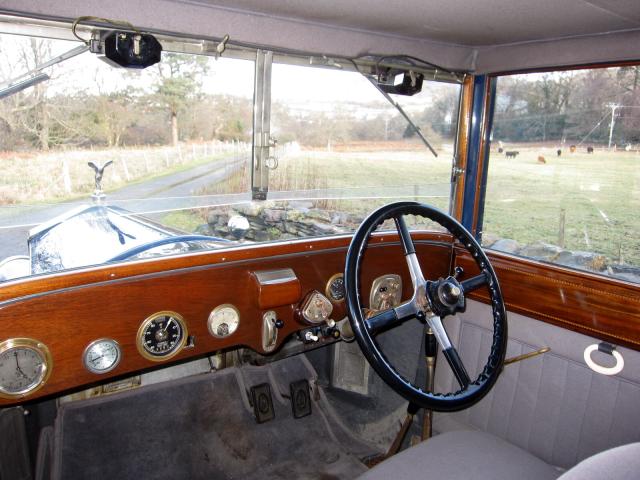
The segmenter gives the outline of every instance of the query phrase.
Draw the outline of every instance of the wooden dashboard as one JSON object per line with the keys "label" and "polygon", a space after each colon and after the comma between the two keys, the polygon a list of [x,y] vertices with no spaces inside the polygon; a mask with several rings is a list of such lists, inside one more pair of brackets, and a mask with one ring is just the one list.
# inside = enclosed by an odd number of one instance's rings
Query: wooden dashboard
{"label": "wooden dashboard", "polygon": [[[9,283],[0,287],[0,308],[1,340],[22,337],[33,338],[47,346],[51,354],[51,375],[42,387],[22,398],[1,398],[0,405],[10,405],[64,392],[143,370],[210,354],[214,352],[244,345],[262,354],[262,315],[268,306],[284,322],[278,332],[276,350],[288,336],[309,326],[297,320],[295,312],[305,294],[313,290],[324,292],[328,281],[334,274],[342,272],[350,237],[345,236],[265,245],[244,246],[225,250],[106,266]],[[144,319],[158,311],[174,311],[182,316],[193,342],[164,363],[142,357],[137,347],[137,332]],[[404,298],[408,296],[411,288],[408,270],[396,234],[386,234],[373,237],[365,256],[363,270],[363,285],[370,287],[373,280],[381,275],[393,273],[403,276]],[[430,279],[446,275],[450,268],[452,250],[449,237],[441,234],[415,234],[416,249],[426,274]],[[83,352],[90,343],[101,338],[114,339],[121,346],[121,361],[112,371],[98,375],[87,370],[82,361]],[[274,290],[269,299],[256,286],[255,272],[291,268],[300,282],[300,299],[292,303],[291,297]],[[226,338],[215,338],[208,331],[207,320],[212,310],[222,304],[233,304],[239,312],[240,323],[236,331]],[[334,302],[331,318],[338,321],[346,316],[344,302]]]}
{"label": "wooden dashboard", "polygon": [[[0,342],[16,338],[31,338],[46,345],[51,355],[51,372],[43,386],[23,397],[0,398],[0,406],[12,405],[63,393],[134,373],[208,355],[222,350],[245,346],[263,354],[275,353],[288,336],[309,328],[296,314],[306,293],[316,290],[323,293],[331,277],[343,271],[350,235],[263,245],[248,245],[228,249],[105,266],[9,282],[0,286]],[[507,309],[617,344],[640,349],[640,288],[636,285],[492,252],[488,252],[501,284]],[[145,319],[159,311],[176,311],[183,319],[193,344],[183,348],[172,358],[158,362],[145,357],[139,351],[138,331]],[[412,233],[425,277],[432,280],[447,275],[453,265],[463,266],[465,278],[477,272],[466,250],[451,246],[451,237],[443,233]],[[403,299],[410,295],[410,279],[396,233],[386,233],[373,236],[363,264],[363,298],[368,298],[373,280],[382,275],[397,274],[403,278]],[[121,360],[113,370],[100,374],[88,372],[82,360],[85,347],[102,337],[115,340],[121,347]],[[226,338],[216,338],[208,331],[207,320],[213,309],[224,304],[234,304],[240,316],[239,328]],[[262,289],[256,282],[256,272],[291,269],[297,278],[295,294],[286,288]],[[274,347],[268,352],[263,349],[261,324],[265,310],[273,310],[282,322]],[[331,318],[337,321],[346,316],[344,302],[334,301]],[[487,294],[481,289],[472,293],[472,298],[487,302]]]}

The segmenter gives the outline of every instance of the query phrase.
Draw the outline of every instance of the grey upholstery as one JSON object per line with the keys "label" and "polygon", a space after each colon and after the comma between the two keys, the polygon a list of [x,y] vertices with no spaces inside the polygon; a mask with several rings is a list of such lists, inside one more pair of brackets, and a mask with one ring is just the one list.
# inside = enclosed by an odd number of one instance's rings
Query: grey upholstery
{"label": "grey upholstery", "polygon": [[[569,469],[585,458],[614,447],[640,441],[640,416],[636,413],[640,400],[640,352],[618,347],[625,361],[625,368],[619,375],[608,377],[594,372],[586,366],[583,357],[585,347],[599,341],[592,338],[509,312],[509,340],[507,357],[547,346],[552,349],[549,353],[506,367],[493,390],[478,404],[467,410],[450,414],[436,413],[434,417],[434,429],[440,433],[457,429],[478,430],[488,432],[522,448],[548,463]],[[469,300],[467,311],[458,318],[447,318],[445,325],[468,370],[475,373],[486,360],[491,339],[491,316],[488,307]],[[444,359],[439,358],[436,380],[436,391],[450,391],[458,385]],[[603,353],[596,360],[604,364],[608,359]]]}
{"label": "grey upholstery", "polygon": [[602,479],[615,480],[628,480],[637,479],[640,475],[640,443],[634,443],[609,450],[596,455],[583,461],[561,476],[558,480],[598,480]]}
{"label": "grey upholstery", "polygon": [[380,480],[384,479],[405,480],[414,479],[463,480],[549,480],[558,478],[560,471],[521,449],[506,442],[492,435],[475,431],[458,431],[438,435],[414,447],[408,449],[383,462],[359,477],[359,480]]}

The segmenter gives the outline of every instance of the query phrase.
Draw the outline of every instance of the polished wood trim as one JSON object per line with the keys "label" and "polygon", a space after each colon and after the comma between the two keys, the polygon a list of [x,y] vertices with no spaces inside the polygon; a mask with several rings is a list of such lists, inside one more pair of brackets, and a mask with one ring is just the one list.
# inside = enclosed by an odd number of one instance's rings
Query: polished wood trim
{"label": "polished wood trim", "polygon": [[[24,399],[0,399],[0,405],[8,405],[52,395],[146,370],[208,355],[217,351],[244,346],[262,353],[262,318],[265,310],[258,305],[254,272],[290,268],[296,273],[303,294],[313,290],[323,291],[330,277],[343,270],[350,237],[345,237],[253,246],[95,268],[82,271],[25,280],[0,287],[4,300],[0,304],[1,340],[24,337],[36,338],[50,349],[53,365],[50,377],[42,388]],[[192,340],[169,361],[153,362],[139,353],[137,331],[144,320],[159,310],[179,313]],[[369,298],[372,281],[381,275],[395,273],[404,278],[404,299],[411,296],[410,276],[396,233],[375,234],[363,256],[362,298]],[[450,237],[442,233],[411,233],[427,277],[436,278],[448,274],[451,259]],[[98,338],[109,338],[121,345],[122,359],[112,371],[99,375],[85,370],[82,359],[85,348]],[[208,316],[217,305],[230,303],[237,307],[241,321],[235,332],[224,338],[215,338],[208,330]],[[271,308],[284,325],[278,331],[277,349],[287,338],[306,327],[295,320],[296,302]],[[332,319],[339,320],[346,316],[345,304],[334,304]]]}
{"label": "polished wood trim", "polygon": [[[0,284],[0,306],[4,302],[31,295],[45,294],[62,289],[81,287],[91,284],[114,281],[142,275],[162,274],[166,272],[192,268],[205,268],[215,265],[228,265],[237,262],[249,262],[266,257],[293,255],[331,249],[346,249],[351,241],[352,235],[337,235],[327,237],[309,238],[272,243],[235,245],[233,247],[186,254],[112,264],[108,264],[44,275],[31,276],[6,282]],[[417,241],[451,243],[451,235],[447,233],[422,231],[412,232],[413,238]],[[370,239],[370,245],[398,242],[398,234],[394,231],[373,233]]]}
{"label": "polished wood trim", "polygon": [[[496,271],[508,310],[515,312],[591,336],[617,344],[640,350],[640,285],[518,257],[499,252],[487,251],[488,256]],[[465,277],[474,275],[478,270],[468,253],[459,246],[456,249],[456,264],[465,268]],[[485,288],[472,293],[470,297],[487,303],[490,299]]]}
{"label": "polished wood trim", "polygon": [[[457,155],[457,167],[466,171],[468,162],[468,150],[470,135],[470,129],[473,106],[473,93],[474,85],[473,76],[467,75],[464,79],[461,92],[461,104],[459,110],[458,134],[456,151]],[[451,207],[452,216],[461,222],[463,209],[465,182],[466,176],[463,174],[457,176]]]}

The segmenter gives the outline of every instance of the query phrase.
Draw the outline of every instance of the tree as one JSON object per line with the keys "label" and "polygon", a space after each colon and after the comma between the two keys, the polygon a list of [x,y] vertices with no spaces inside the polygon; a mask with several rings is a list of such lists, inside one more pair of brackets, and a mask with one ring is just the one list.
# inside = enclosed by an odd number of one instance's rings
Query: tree
{"label": "tree", "polygon": [[200,93],[202,84],[202,77],[207,71],[207,58],[200,56],[169,53],[163,55],[163,59],[158,65],[159,78],[156,84],[157,101],[169,112],[170,117],[172,145],[177,146],[179,141],[179,132],[178,115],[189,101]]}

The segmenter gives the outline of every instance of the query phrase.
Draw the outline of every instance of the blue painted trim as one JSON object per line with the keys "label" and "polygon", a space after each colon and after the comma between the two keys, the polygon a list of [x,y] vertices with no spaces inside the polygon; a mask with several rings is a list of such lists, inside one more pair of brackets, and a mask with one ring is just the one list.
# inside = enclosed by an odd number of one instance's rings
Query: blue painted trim
{"label": "blue painted trim", "polygon": [[470,231],[472,231],[473,223],[473,209],[477,192],[475,190],[478,172],[478,164],[482,125],[482,116],[485,100],[484,96],[487,80],[487,76],[476,76],[474,80],[472,112],[467,155],[467,163],[465,173],[465,187],[463,197],[462,224]]}
{"label": "blue painted trim", "polygon": [[478,216],[475,235],[476,239],[481,243],[481,239],[483,228],[484,212],[486,192],[488,174],[490,151],[490,141],[493,123],[496,94],[497,77],[490,77],[489,79],[490,99],[487,112],[488,118],[486,134],[486,147],[484,154],[483,168],[480,174],[482,175],[480,183],[479,200]]}

